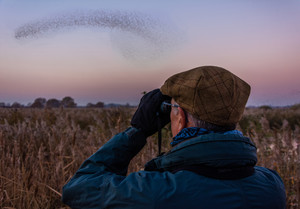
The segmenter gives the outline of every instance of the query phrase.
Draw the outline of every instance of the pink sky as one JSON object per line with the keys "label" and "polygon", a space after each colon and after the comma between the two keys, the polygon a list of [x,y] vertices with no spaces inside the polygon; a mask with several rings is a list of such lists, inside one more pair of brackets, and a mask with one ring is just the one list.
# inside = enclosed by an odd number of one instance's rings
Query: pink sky
{"label": "pink sky", "polygon": [[[99,3],[86,0],[84,4],[79,1],[69,1],[37,2],[29,1],[24,2],[1,0],[0,8],[0,102],[12,102],[17,101],[26,104],[38,97],[53,98],[61,99],[65,96],[72,96],[78,104],[98,101],[137,104],[142,92],[160,87],[168,77],[178,72],[204,65],[216,65],[226,68],[239,76],[253,86],[248,105],[286,105],[300,103],[300,61],[299,57],[300,51],[300,1],[243,1],[238,3],[232,0],[226,1],[207,1],[206,3],[193,1],[166,1],[162,3],[158,1],[148,2],[142,5],[134,1],[129,1],[125,4],[106,1]],[[156,20],[150,23],[145,35],[137,34],[116,28],[86,27],[76,27],[55,31],[46,32],[37,38],[15,39],[15,30],[26,24],[56,17],[62,14],[75,14],[77,10],[84,11],[86,15],[91,11],[108,11],[113,14],[131,11],[140,12],[138,18],[142,18],[147,15]],[[148,36],[159,43],[151,42],[143,36]]]}

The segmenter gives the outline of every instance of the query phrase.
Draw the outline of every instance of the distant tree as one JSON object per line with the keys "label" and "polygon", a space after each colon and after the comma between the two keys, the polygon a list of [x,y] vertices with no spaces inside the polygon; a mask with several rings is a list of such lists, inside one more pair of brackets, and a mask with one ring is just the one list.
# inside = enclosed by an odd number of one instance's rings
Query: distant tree
{"label": "distant tree", "polygon": [[100,101],[96,103],[95,106],[95,107],[99,108],[103,108],[104,107],[104,103]]}
{"label": "distant tree", "polygon": [[61,107],[59,106],[61,105],[60,101],[54,98],[50,99],[46,102],[46,107],[55,108]]}
{"label": "distant tree", "polygon": [[114,108],[119,107],[122,105],[114,103],[110,103],[105,105],[105,106],[109,108]]}
{"label": "distant tree", "polygon": [[104,107],[104,103],[100,101],[95,104],[91,103],[89,103],[87,104],[86,107],[91,108],[103,108]]}
{"label": "distant tree", "polygon": [[95,104],[91,103],[89,103],[85,106],[88,108],[92,108],[95,107]]}
{"label": "distant tree", "polygon": [[74,101],[74,99],[68,96],[66,97],[64,97],[61,102],[61,105],[64,107],[72,108],[77,106],[77,105]]}
{"label": "distant tree", "polygon": [[44,108],[46,104],[46,99],[44,98],[36,98],[33,104],[31,104],[31,107],[34,108]]}
{"label": "distant tree", "polygon": [[13,108],[19,108],[23,107],[20,103],[16,102],[15,102],[10,106]]}
{"label": "distant tree", "polygon": [[259,107],[260,109],[267,110],[271,110],[272,108],[272,107],[267,105],[263,105]]}
{"label": "distant tree", "polygon": [[0,108],[2,108],[6,107],[5,103],[4,102],[0,102]]}

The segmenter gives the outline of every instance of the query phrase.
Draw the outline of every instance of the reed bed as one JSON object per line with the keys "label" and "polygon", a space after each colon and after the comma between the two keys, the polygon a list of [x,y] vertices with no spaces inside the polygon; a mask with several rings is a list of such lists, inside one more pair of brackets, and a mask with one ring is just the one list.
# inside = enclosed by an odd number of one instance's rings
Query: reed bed
{"label": "reed bed", "polygon": [[[91,155],[109,139],[114,135],[126,129],[130,124],[130,120],[135,110],[134,108],[118,108],[104,109],[80,108],[68,109],[64,108],[52,109],[10,109],[0,108],[0,207],[8,209],[67,208],[60,200],[62,187],[72,176],[84,160]],[[299,106],[288,108],[278,108],[274,109],[267,107],[246,109],[245,113],[237,128],[252,139],[258,148],[258,165],[267,167],[276,170],[282,178],[285,184],[287,196],[287,208],[292,209],[300,207],[300,121],[300,110]],[[157,135],[148,138],[148,143],[138,155],[130,162],[129,173],[142,169],[146,162],[157,155]],[[163,151],[170,149],[169,143],[171,134],[169,125],[162,130],[163,142]]]}

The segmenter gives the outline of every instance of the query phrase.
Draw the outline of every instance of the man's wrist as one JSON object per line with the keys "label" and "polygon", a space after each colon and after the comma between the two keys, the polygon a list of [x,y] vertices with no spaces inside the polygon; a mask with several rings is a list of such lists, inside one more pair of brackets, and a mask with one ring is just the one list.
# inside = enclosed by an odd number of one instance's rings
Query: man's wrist
{"label": "man's wrist", "polygon": [[141,132],[141,130],[132,126],[130,127],[128,127],[124,132],[126,133],[129,138],[130,138],[134,135],[139,132]]}
{"label": "man's wrist", "polygon": [[129,127],[123,132],[128,136],[130,143],[131,141],[131,145],[138,149],[140,149],[146,144],[146,140],[147,136],[139,129],[134,127]]}

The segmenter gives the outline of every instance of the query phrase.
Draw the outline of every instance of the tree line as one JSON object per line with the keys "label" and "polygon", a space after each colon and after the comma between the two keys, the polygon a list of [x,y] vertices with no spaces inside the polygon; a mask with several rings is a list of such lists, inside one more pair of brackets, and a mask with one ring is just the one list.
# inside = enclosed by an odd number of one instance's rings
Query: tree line
{"label": "tree line", "polygon": [[[75,108],[78,106],[77,105],[72,97],[68,96],[67,96],[60,100],[59,100],[55,98],[48,99],[40,97],[35,99],[33,103],[30,103],[26,106],[17,102],[12,103],[14,104],[5,104],[4,102],[0,102],[0,108],[22,108],[26,107],[37,108],[57,108],[61,107],[68,108]],[[89,103],[84,107],[93,108],[102,108],[104,107],[104,103],[100,101],[96,103]]]}

